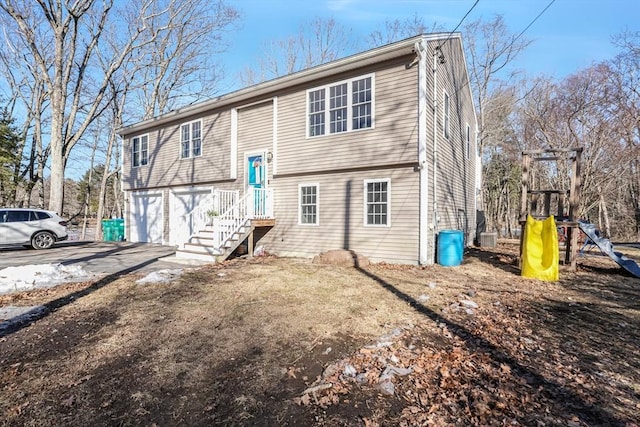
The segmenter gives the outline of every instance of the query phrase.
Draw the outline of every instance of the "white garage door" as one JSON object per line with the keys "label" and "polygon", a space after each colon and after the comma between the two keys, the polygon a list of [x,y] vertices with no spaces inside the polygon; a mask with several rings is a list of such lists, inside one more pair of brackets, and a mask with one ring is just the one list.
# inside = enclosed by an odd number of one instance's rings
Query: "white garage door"
{"label": "white garage door", "polygon": [[201,189],[192,189],[181,191],[172,191],[170,198],[170,239],[169,244],[174,245],[184,244],[195,230],[195,225],[189,214],[203,202],[210,199],[211,193],[211,189],[203,188]]}
{"label": "white garage door", "polygon": [[131,198],[131,205],[129,226],[130,230],[130,240],[133,242],[139,242],[162,243],[163,225],[163,217],[162,213],[163,202],[162,193],[150,193],[136,194],[134,193]]}

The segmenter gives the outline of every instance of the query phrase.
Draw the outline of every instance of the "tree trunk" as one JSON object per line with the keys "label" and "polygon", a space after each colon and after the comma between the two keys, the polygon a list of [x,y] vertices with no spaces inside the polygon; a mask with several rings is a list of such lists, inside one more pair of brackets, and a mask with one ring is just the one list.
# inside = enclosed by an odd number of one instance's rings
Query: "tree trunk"
{"label": "tree trunk", "polygon": [[106,201],[108,181],[110,176],[109,167],[111,163],[111,158],[114,142],[116,135],[114,131],[112,131],[109,137],[108,145],[106,151],[106,155],[104,167],[100,185],[97,211],[96,216],[97,221],[95,233],[95,240],[102,240],[102,218],[104,218],[105,203]]}
{"label": "tree trunk", "polygon": [[54,132],[52,132],[51,145],[51,171],[50,178],[49,201],[49,210],[56,212],[60,215],[63,215],[64,199],[64,156],[61,141],[59,140],[54,140]]}
{"label": "tree trunk", "polygon": [[599,226],[600,230],[604,231],[604,235],[611,239],[611,224],[609,220],[609,212],[607,209],[607,203],[602,193],[602,189],[598,187],[598,191],[600,194],[600,202],[598,205],[599,217],[599,221],[603,221]]}

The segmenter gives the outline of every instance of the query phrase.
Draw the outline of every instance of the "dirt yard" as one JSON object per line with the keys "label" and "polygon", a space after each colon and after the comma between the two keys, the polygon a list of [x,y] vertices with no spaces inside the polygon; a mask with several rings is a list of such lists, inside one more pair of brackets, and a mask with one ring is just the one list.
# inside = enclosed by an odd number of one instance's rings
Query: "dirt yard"
{"label": "dirt yard", "polygon": [[109,277],[95,283],[71,284],[31,293],[0,297],[0,305],[46,305],[39,318],[0,333],[0,426],[138,426],[282,425],[351,426],[413,425],[640,426],[640,279],[629,276],[607,259],[594,255],[581,258],[578,273],[561,270],[561,281],[549,283],[519,278],[515,242],[492,250],[469,250],[461,267],[417,267],[376,264],[363,268],[316,265],[308,261],[267,257],[233,261],[192,270],[173,283],[136,284],[137,275]]}

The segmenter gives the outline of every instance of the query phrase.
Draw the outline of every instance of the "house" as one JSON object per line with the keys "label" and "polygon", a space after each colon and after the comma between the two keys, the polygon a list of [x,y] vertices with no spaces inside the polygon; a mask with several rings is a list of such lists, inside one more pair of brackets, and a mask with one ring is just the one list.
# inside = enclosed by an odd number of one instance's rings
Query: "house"
{"label": "house", "polygon": [[119,129],[123,142],[122,187],[126,194],[126,239],[135,242],[153,242],[179,246],[179,254],[198,256],[195,252],[206,252],[204,259],[227,254],[247,237],[249,246],[255,244],[276,255],[309,257],[331,249],[349,249],[376,262],[434,264],[438,231],[448,229],[463,230],[466,242],[472,242],[475,231],[476,195],[476,119],[460,34],[439,33],[417,36],[243,89]]}

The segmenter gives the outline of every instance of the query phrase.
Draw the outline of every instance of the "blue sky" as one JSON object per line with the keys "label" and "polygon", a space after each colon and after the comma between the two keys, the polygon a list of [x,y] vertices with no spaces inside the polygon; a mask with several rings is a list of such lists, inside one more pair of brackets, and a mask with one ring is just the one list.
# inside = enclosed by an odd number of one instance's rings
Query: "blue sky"
{"label": "blue sky", "polygon": [[[262,43],[270,40],[281,39],[296,33],[300,25],[316,17],[332,17],[342,25],[352,30],[354,35],[364,38],[373,31],[382,27],[386,19],[396,19],[403,20],[417,14],[423,17],[428,27],[434,20],[449,30],[453,29],[473,5],[476,0],[317,0],[313,1],[269,0],[228,0],[240,10],[242,30],[234,34],[230,50],[222,58],[229,81],[249,63],[258,59],[261,55]],[[524,70],[530,76],[546,75],[559,79],[597,62],[611,58],[618,52],[611,42],[611,37],[625,30],[640,31],[640,0],[556,0],[549,8],[526,32],[525,36],[533,41],[525,53],[518,57],[517,68]],[[552,0],[480,0],[465,22],[481,18],[491,19],[495,14],[503,15],[510,31],[515,34],[520,33]]]}

